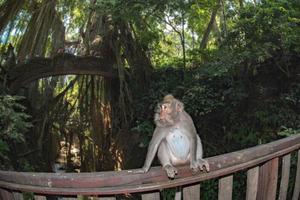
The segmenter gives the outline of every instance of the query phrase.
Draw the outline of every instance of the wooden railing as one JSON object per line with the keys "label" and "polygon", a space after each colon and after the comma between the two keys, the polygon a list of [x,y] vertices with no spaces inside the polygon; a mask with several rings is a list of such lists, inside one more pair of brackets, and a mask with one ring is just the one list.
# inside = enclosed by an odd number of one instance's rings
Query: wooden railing
{"label": "wooden railing", "polygon": [[[230,153],[208,158],[212,170],[208,173],[199,173],[193,174],[188,166],[179,167],[177,177],[172,180],[168,179],[164,171],[159,167],[153,167],[148,173],[142,174],[137,174],[133,172],[136,170],[126,170],[115,172],[75,173],[36,173],[5,171],[0,171],[0,199],[6,200],[13,199],[23,199],[22,193],[27,192],[33,193],[36,199],[45,199],[47,195],[63,196],[67,199],[76,199],[76,196],[82,195],[96,197],[92,199],[116,199],[116,195],[126,194],[127,195],[140,193],[143,200],[154,199],[160,199],[160,191],[165,188],[172,188],[177,187],[178,192],[175,195],[175,199],[200,199],[200,182],[211,179],[218,179],[219,183],[218,200],[232,199],[233,193],[233,174],[239,171],[247,171],[247,177],[246,200],[253,200],[257,199],[261,200],[278,199],[282,200],[287,199],[287,195],[289,183],[289,177],[295,178],[292,193],[292,200],[298,200],[300,191],[300,133],[274,142]],[[292,152],[298,155],[296,172],[290,176],[291,156]]]}

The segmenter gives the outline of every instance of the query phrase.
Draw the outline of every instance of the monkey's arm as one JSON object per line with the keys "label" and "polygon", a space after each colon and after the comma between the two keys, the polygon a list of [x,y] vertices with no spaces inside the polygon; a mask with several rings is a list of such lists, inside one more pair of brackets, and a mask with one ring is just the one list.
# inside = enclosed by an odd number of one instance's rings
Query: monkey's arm
{"label": "monkey's arm", "polygon": [[[203,150],[201,140],[199,136],[197,134],[196,129],[193,123],[191,124],[190,125],[191,130],[190,132],[192,137],[196,137],[192,140],[191,150],[191,154],[190,167],[193,171],[197,171],[200,169],[201,171],[205,169],[208,173],[210,170],[209,163],[204,159],[202,158],[203,154]],[[200,149],[198,153],[197,150],[199,147]],[[201,154],[199,155],[197,155],[197,153]]]}
{"label": "monkey's arm", "polygon": [[197,138],[195,134],[197,133],[194,134],[191,134],[190,137],[190,154],[191,152],[190,161],[190,165],[193,170],[197,168],[198,168],[197,159]]}
{"label": "monkey's arm", "polygon": [[159,128],[155,128],[153,136],[148,147],[147,155],[145,160],[144,165],[142,168],[142,169],[137,170],[136,173],[143,173],[147,172],[150,168],[152,162],[155,156],[159,146],[163,138],[166,136],[165,131]]}
{"label": "monkey's arm", "polygon": [[152,138],[149,145],[147,154],[146,159],[144,163],[144,164],[143,168],[146,173],[148,171],[155,156],[159,146],[162,140],[162,139],[166,137],[165,131],[160,128],[156,128],[155,130]]}
{"label": "monkey's arm", "polygon": [[185,121],[184,123],[188,131],[188,135],[190,142],[190,155],[191,153],[190,160],[190,166],[193,170],[197,171],[199,167],[199,163],[197,161],[197,132],[194,124],[190,115],[185,112],[184,113],[184,117]]}

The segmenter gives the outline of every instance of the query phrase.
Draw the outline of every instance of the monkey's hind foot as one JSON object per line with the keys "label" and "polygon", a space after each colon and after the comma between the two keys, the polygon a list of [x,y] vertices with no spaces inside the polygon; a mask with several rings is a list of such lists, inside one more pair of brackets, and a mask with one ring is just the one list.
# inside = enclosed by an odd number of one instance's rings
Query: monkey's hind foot
{"label": "monkey's hind foot", "polygon": [[201,171],[206,170],[204,171],[209,172],[210,171],[210,167],[208,162],[206,161],[208,160],[202,159],[198,159],[199,165],[199,167]]}
{"label": "monkey's hind foot", "polygon": [[169,164],[168,164],[163,167],[167,173],[167,176],[170,178],[174,178],[175,176],[178,172],[176,168]]}
{"label": "monkey's hind foot", "polygon": [[197,159],[197,161],[196,162],[192,162],[190,165],[190,169],[191,168],[193,172],[198,172],[199,170],[203,171],[204,170],[207,172],[211,171],[210,170],[209,163],[204,159]]}

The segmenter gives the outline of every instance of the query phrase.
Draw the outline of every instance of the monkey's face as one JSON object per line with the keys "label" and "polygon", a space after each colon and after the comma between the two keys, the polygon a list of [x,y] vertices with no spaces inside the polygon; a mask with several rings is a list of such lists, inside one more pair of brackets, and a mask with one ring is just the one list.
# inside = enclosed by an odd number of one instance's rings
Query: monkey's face
{"label": "monkey's face", "polygon": [[157,125],[161,127],[171,126],[175,124],[173,115],[174,117],[174,112],[176,112],[176,109],[174,109],[174,105],[172,103],[166,102],[164,103],[162,103],[158,104],[154,119],[154,120],[156,124]]}
{"label": "monkey's face", "polygon": [[160,105],[160,111],[159,116],[161,121],[166,122],[170,122],[172,121],[171,116],[172,111],[173,113],[173,109],[171,108],[171,104],[169,103],[162,103],[164,104]]}

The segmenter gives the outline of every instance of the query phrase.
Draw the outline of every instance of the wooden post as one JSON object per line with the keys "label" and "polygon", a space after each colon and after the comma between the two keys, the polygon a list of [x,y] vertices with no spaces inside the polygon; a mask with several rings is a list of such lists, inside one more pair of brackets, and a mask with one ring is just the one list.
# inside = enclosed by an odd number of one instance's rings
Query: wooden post
{"label": "wooden post", "polygon": [[199,200],[200,198],[200,184],[195,184],[197,185],[194,185],[186,187],[183,188],[183,199],[186,200],[195,199]]}
{"label": "wooden post", "polygon": [[289,155],[285,155],[282,160],[282,171],[280,187],[280,191],[278,199],[281,200],[286,200],[287,193],[289,181],[290,167],[290,162],[291,154],[287,154]]}
{"label": "wooden post", "polygon": [[7,199],[13,199],[13,196],[12,192],[9,191],[4,189],[0,188],[0,199],[4,199],[2,200]]}
{"label": "wooden post", "polygon": [[255,167],[250,169],[247,172],[247,185],[246,200],[256,200],[258,187],[259,168],[260,167]]}
{"label": "wooden post", "polygon": [[233,181],[233,175],[229,175],[231,176],[227,176],[219,179],[219,187],[218,196],[218,200],[231,200],[232,198]]}
{"label": "wooden post", "polygon": [[182,198],[182,192],[181,191],[177,191],[175,194],[175,196],[174,200],[181,200]]}
{"label": "wooden post", "polygon": [[267,162],[260,167],[259,174],[259,178],[258,189],[257,200],[275,200],[276,196],[277,185],[278,171],[278,157]]}
{"label": "wooden post", "polygon": [[98,199],[103,200],[116,200],[116,198],[114,197],[101,197]]}
{"label": "wooden post", "polygon": [[44,196],[38,195],[34,195],[34,200],[46,200],[48,199]]}
{"label": "wooden post", "polygon": [[19,192],[13,192],[13,199],[16,200],[23,200],[24,198],[23,197],[23,193]]}
{"label": "wooden post", "polygon": [[298,156],[297,160],[298,158],[297,165],[297,170],[296,174],[295,183],[293,194],[292,200],[297,200],[299,199],[300,187],[300,150],[298,150]]}
{"label": "wooden post", "polygon": [[142,194],[142,200],[160,200],[160,193],[159,192],[155,192],[153,193],[148,193]]}

